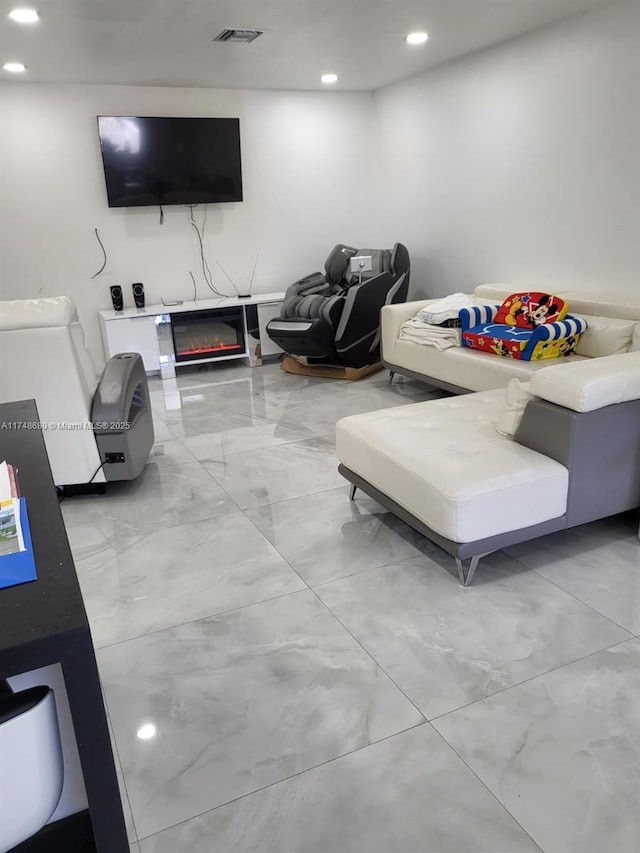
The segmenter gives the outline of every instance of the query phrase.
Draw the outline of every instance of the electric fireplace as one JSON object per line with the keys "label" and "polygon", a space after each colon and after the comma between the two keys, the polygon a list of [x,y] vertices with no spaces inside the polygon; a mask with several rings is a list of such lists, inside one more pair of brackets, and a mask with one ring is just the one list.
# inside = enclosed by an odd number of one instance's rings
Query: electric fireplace
{"label": "electric fireplace", "polygon": [[176,363],[181,363],[231,357],[246,354],[243,313],[241,306],[207,311],[179,312],[171,314],[171,325]]}

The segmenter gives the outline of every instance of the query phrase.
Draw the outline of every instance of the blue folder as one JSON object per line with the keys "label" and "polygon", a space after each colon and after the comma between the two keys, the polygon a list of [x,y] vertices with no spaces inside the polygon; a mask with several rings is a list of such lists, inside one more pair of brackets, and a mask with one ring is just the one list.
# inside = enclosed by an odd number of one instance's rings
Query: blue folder
{"label": "blue folder", "polygon": [[32,544],[25,499],[20,497],[20,520],[24,543],[27,550],[9,554],[0,555],[0,589],[32,581],[37,579],[37,575],[33,552]]}

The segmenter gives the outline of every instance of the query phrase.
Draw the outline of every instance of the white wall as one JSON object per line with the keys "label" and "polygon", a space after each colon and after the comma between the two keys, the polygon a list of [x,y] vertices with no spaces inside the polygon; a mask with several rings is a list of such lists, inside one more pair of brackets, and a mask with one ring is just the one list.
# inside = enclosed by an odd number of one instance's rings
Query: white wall
{"label": "white wall", "polygon": [[467,290],[479,283],[492,281],[536,285],[546,289],[639,288],[640,279],[640,4],[633,2],[603,7],[377,92],[375,99],[377,140],[376,163],[378,211],[385,215],[376,240],[404,239],[412,253],[412,293],[415,297]]}
{"label": "white wall", "polygon": [[[253,291],[282,290],[291,280],[318,267],[334,242],[387,246],[401,239],[411,250],[413,296],[467,290],[480,282],[495,281],[562,289],[627,288],[640,284],[640,4],[636,0],[600,8],[369,95],[92,86],[41,86],[20,82],[0,85],[0,286],[4,299],[67,293],[77,302],[97,366],[103,360],[96,311],[110,306],[108,284],[123,283],[130,303],[130,282],[144,281],[149,302],[191,296],[190,270],[199,271],[197,247],[185,207],[167,208],[162,227],[154,208],[108,209],[95,122],[96,114],[229,115],[241,118],[245,203],[209,206],[207,250],[217,285],[230,292],[230,286],[214,262],[218,258],[235,281],[250,274],[257,252],[260,256]],[[92,230],[98,226],[110,259],[104,275],[90,279],[103,260]],[[206,294],[202,276],[198,274],[199,297]]]}
{"label": "white wall", "polygon": [[[224,115],[240,117],[243,166],[244,203],[208,206],[206,250],[217,288],[233,294],[233,289],[215,263],[218,259],[234,281],[250,276],[258,252],[259,256],[253,292],[281,290],[297,277],[318,268],[335,242],[368,242],[367,216],[371,189],[372,145],[363,143],[370,129],[372,95],[100,86],[44,86],[20,82],[0,85],[0,256],[2,296],[6,299],[65,294],[75,299],[97,367],[104,362],[96,310],[111,307],[108,285],[124,284],[127,303],[132,304],[130,282],[143,281],[148,302],[193,297],[189,269],[196,274],[200,298],[208,293],[200,271],[197,244],[184,206],[165,208],[164,225],[160,225],[158,208],[108,209],[95,115]],[[110,258],[103,275],[92,281],[103,259],[94,235],[97,226]]]}

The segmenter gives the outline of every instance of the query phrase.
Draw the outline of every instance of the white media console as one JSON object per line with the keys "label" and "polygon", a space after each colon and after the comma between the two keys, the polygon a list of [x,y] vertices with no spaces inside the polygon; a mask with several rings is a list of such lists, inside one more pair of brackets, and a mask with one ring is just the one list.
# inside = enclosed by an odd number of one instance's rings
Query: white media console
{"label": "white media console", "polygon": [[259,365],[263,356],[280,354],[281,350],[266,334],[266,324],[273,318],[279,316],[284,292],[255,294],[247,298],[230,297],[183,302],[175,305],[163,304],[149,305],[142,309],[128,308],[122,311],[104,310],[99,313],[104,346],[107,358],[119,352],[137,352],[141,354],[147,373],[160,373],[163,379],[174,378],[176,366],[183,364],[199,364],[222,360],[245,358],[251,366]]}

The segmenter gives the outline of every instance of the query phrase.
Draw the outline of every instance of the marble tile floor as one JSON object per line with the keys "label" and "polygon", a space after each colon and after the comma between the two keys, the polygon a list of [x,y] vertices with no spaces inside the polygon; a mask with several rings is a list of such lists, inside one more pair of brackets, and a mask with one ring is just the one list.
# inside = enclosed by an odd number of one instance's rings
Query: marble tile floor
{"label": "marble tile floor", "polygon": [[348,488],[337,474],[332,438],[336,419],[344,415],[441,396],[429,386],[380,373],[354,384],[284,374],[274,362],[252,370],[237,363],[182,371],[174,382],[150,381],[158,445],[137,482],[113,486],[106,495],[70,498],[61,503],[92,629],[107,704],[131,853],[483,853],[637,853],[640,845],[640,547],[633,512],[509,549],[484,560],[471,588],[459,587],[452,560],[364,495],[348,501]]}

